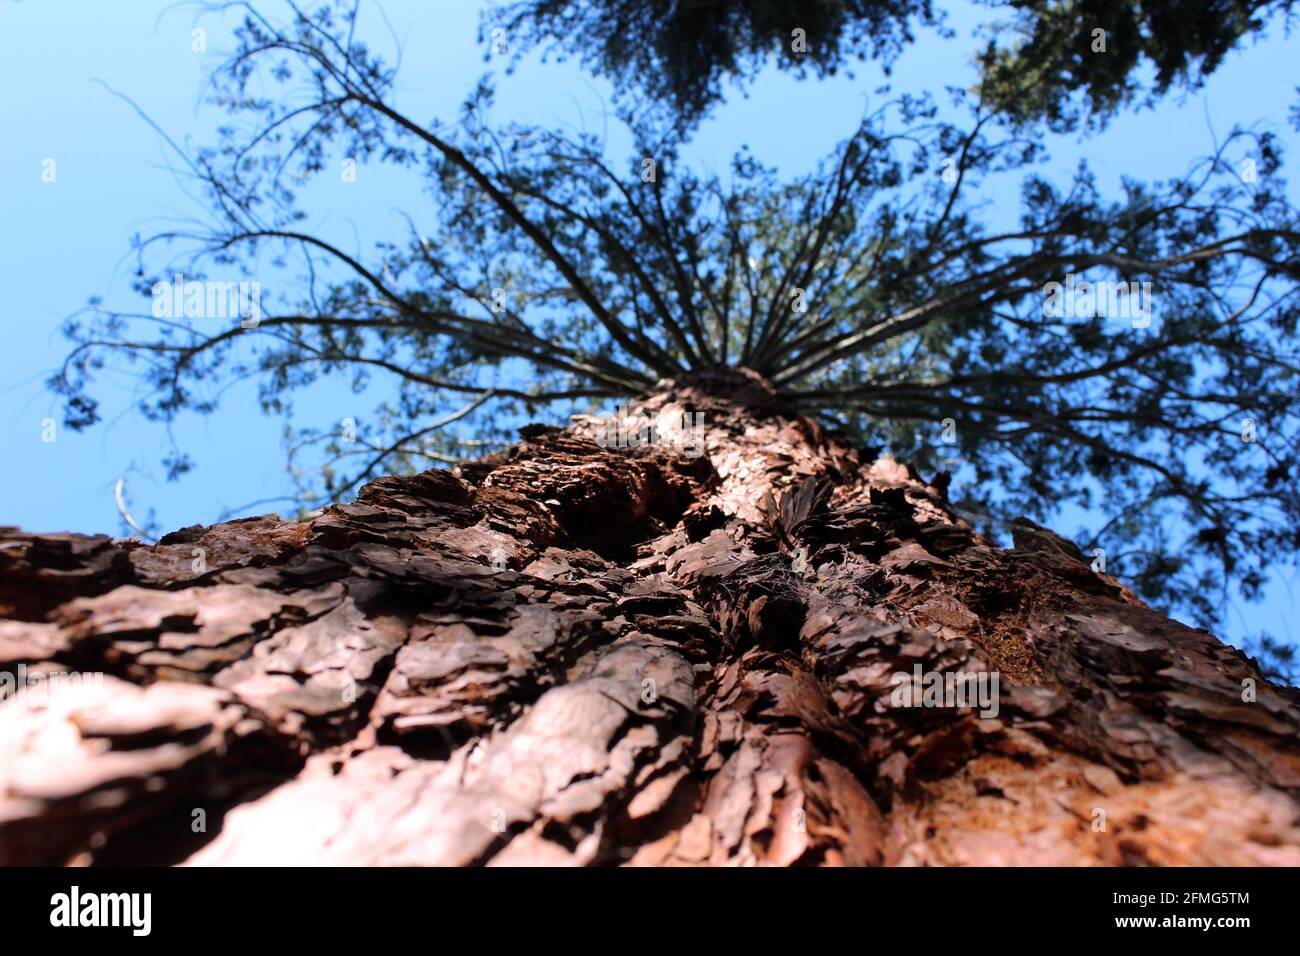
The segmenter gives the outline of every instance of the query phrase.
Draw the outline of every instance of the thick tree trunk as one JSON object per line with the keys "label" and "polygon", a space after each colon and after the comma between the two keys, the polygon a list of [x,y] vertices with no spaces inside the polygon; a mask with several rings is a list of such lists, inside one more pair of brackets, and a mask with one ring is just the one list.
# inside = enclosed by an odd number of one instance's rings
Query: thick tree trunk
{"label": "thick tree trunk", "polygon": [[[874,461],[782,408],[760,380],[721,371],[666,388],[634,411],[657,422],[659,442],[650,448],[601,448],[604,423],[586,419],[565,432],[533,426],[516,449],[461,469],[374,481],[353,502],[302,522],[266,517],[174,532],[157,546],[74,535],[0,534],[0,666],[28,685],[0,707],[0,863],[122,862],[392,864],[1300,864],[1300,704],[1294,691],[1270,685],[1240,652],[1149,609],[1112,578],[1094,573],[1068,542],[1025,522],[1010,552],[993,547],[949,512],[942,493],[890,459]],[[703,414],[703,456],[692,458],[680,432],[682,412]],[[68,672],[83,678],[33,682],[35,674]]]}

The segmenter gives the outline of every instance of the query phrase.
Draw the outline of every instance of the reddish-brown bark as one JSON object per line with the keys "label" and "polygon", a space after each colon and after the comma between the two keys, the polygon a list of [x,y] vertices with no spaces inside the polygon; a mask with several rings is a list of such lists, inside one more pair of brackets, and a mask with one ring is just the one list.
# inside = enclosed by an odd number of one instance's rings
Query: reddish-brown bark
{"label": "reddish-brown bark", "polygon": [[[659,426],[657,446],[602,449],[603,422],[581,419],[565,431],[532,426],[515,449],[460,469],[373,481],[356,499],[304,522],[262,518],[180,530],[153,547],[105,538],[3,532],[0,545],[0,668],[107,674],[102,684],[20,694],[0,706],[0,863],[115,862],[425,864],[1300,864],[1300,702],[1293,690],[1270,685],[1240,652],[1149,609],[1114,579],[1095,573],[1067,541],[1024,522],[1010,551],[992,546],[949,512],[942,493],[890,459],[875,461],[784,409],[762,381],[722,371],[666,387],[633,410]],[[891,675],[920,671],[999,675],[996,717],[979,707],[895,707]],[[705,455],[690,458],[673,439],[683,412],[703,413]]]}

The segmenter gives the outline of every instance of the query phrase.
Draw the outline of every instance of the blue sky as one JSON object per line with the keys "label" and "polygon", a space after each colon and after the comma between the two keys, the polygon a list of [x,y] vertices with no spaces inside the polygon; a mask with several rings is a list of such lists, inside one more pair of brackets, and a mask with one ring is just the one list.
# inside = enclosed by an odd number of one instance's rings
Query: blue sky
{"label": "blue sky", "polygon": [[[57,327],[94,294],[113,306],[140,308],[128,285],[134,265],[127,254],[133,233],[147,234],[167,218],[198,213],[156,132],[99,82],[133,98],[176,142],[197,146],[210,142],[221,116],[201,104],[200,85],[205,72],[230,42],[219,20],[205,19],[207,54],[192,51],[193,10],[166,0],[0,0],[0,300],[5,306],[5,337],[0,359],[0,431],[7,451],[0,522],[38,531],[121,532],[113,486],[123,476],[135,511],[154,511],[162,529],[215,520],[226,509],[288,492],[279,420],[262,416],[253,382],[231,388],[218,415],[186,418],[175,425],[176,437],[198,464],[181,482],[165,482],[159,460],[167,435],[130,409],[136,382],[122,374],[100,391],[106,424],[79,435],[60,428],[55,443],[41,442],[42,419],[61,419],[58,402],[41,384],[67,351]],[[1300,37],[1276,34],[1231,56],[1200,93],[1168,97],[1157,109],[1118,117],[1104,133],[1087,137],[1048,137],[1049,171],[1062,181],[1086,157],[1106,187],[1117,186],[1120,175],[1154,180],[1181,173],[1234,125],[1266,124],[1296,156],[1300,145],[1284,120],[1292,101]],[[741,143],[788,175],[807,171],[852,130],[883,75],[874,64],[861,64],[852,76],[802,81],[769,68],[741,95],[734,90],[697,133],[685,158],[722,170]],[[475,80],[489,68],[475,33],[480,3],[469,0],[384,0],[384,10],[404,49],[397,101],[416,118],[451,117]],[[498,72],[496,119],[602,128],[609,87],[573,62],[543,64],[533,57],[508,76]],[[359,249],[405,230],[398,209],[412,210],[411,183],[400,175],[365,167],[365,189],[332,196],[313,225],[348,238]],[[973,80],[971,28],[988,17],[987,7],[948,4],[955,40],[927,34],[900,59],[890,80],[896,91],[937,90]],[[1241,605],[1228,622],[1227,638],[1264,628],[1295,642],[1296,574],[1291,568],[1276,575],[1264,605]],[[356,399],[340,387],[314,389],[303,422],[328,423],[356,413]],[[1014,217],[1017,197],[1010,191],[990,214]],[[626,155],[611,124],[611,153]],[[49,159],[54,160],[55,181],[41,181]]]}

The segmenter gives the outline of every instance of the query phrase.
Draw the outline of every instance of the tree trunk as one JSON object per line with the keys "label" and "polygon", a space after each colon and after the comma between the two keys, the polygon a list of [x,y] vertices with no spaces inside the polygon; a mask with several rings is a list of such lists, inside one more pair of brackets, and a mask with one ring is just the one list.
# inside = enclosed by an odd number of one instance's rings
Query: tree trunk
{"label": "tree trunk", "polygon": [[[1300,703],[1294,690],[1270,685],[1240,652],[1150,609],[1051,532],[1018,522],[1014,550],[995,548],[949,511],[943,492],[887,458],[875,461],[784,408],[763,382],[745,373],[714,372],[665,388],[636,407],[631,425],[656,420],[651,447],[602,447],[605,422],[582,418],[566,431],[530,425],[517,448],[459,469],[375,480],[354,501],[302,522],[263,517],[174,532],[156,546],[75,535],[0,533],[0,665],[25,687],[0,707],[0,863],[383,864],[1300,864]],[[703,456],[682,431],[682,412],[702,415]]]}

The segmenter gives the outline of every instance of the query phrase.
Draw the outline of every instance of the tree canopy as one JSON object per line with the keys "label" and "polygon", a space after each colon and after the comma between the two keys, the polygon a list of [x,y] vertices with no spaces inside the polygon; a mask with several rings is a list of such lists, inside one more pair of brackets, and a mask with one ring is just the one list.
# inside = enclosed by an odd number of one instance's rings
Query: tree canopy
{"label": "tree canopy", "polygon": [[[1266,133],[1237,130],[1179,177],[1155,183],[1126,182],[1122,195],[1105,198],[1085,164],[1064,184],[1041,176],[1037,140],[998,123],[976,96],[965,96],[966,124],[943,122],[932,98],[900,96],[869,111],[815,173],[786,179],[742,149],[724,176],[684,162],[680,129],[623,114],[637,148],[620,163],[609,161],[603,141],[583,133],[491,122],[492,87],[479,85],[455,120],[427,121],[399,107],[394,65],[359,38],[352,4],[287,5],[281,20],[246,4],[232,54],[210,78],[212,99],[231,115],[219,141],[182,159],[204,194],[206,217],[139,241],[138,292],[155,301],[179,272],[189,279],[274,276],[284,295],[262,300],[255,328],[173,310],[108,311],[96,304],[67,323],[74,350],[50,384],[66,397],[70,427],[95,423],[97,374],[123,356],[139,365],[150,388],[140,407],[156,420],[215,411],[229,382],[256,377],[265,410],[293,415],[292,394],[325,376],[343,376],[360,392],[376,376],[392,379],[391,393],[343,439],[335,423],[310,423],[293,434],[294,447],[327,445],[329,459],[321,475],[299,472],[304,505],[334,501],[372,476],[453,462],[511,436],[513,425],[652,391],[657,381],[716,366],[742,366],[763,374],[794,407],[924,470],[954,473],[953,500],[976,524],[996,531],[1016,516],[1086,515],[1076,538],[1147,599],[1215,624],[1233,590],[1257,597],[1271,567],[1300,549],[1300,501],[1294,480],[1300,364],[1296,341],[1300,224],[1285,195],[1280,146]],[[405,232],[364,251],[343,248],[319,235],[304,191],[311,178],[336,173],[338,157],[404,167],[422,176],[428,201],[408,204]],[[1005,201],[1008,181],[1019,185],[1019,223],[1002,231],[986,225],[989,200]],[[171,459],[173,473],[188,467],[182,450]]]}
{"label": "tree canopy", "polygon": [[[662,104],[690,124],[721,98],[728,78],[745,84],[768,62],[800,74],[831,75],[861,59],[879,59],[888,65],[921,29],[941,28],[944,18],[929,0],[513,0],[498,4],[485,29],[502,31],[522,50],[539,47],[560,57],[575,55],[587,66],[643,99]],[[1190,5],[1173,0],[1004,0],[990,3],[978,90],[988,107],[1018,121],[1046,121],[1055,129],[1070,129],[1085,121],[1101,124],[1125,104],[1153,99],[1179,86],[1193,88],[1220,65],[1226,55],[1276,17],[1289,23],[1294,0],[1238,0]]]}

